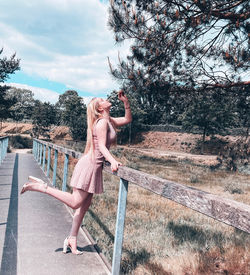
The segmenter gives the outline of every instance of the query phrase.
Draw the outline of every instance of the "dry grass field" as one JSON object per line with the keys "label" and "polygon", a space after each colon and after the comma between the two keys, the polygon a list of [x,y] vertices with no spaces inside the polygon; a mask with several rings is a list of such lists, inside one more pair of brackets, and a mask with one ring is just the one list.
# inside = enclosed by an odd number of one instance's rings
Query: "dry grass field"
{"label": "dry grass field", "polygon": [[[121,271],[122,269],[122,274],[156,274],[179,275],[218,274],[245,275],[250,274],[250,235],[213,219],[138,187],[130,183],[128,196]],[[250,205],[250,175],[216,169],[212,170],[205,166],[195,166],[187,161],[179,162],[167,160],[161,160],[138,154],[134,155],[118,148],[112,151],[127,166],[177,182],[198,188],[202,190],[245,203]],[[83,223],[97,243],[100,249],[111,262],[114,240],[119,178],[104,172],[104,182],[105,192],[101,195],[96,195]],[[69,173],[70,178],[76,160],[71,159]],[[58,169],[62,171],[63,164],[60,160]]]}

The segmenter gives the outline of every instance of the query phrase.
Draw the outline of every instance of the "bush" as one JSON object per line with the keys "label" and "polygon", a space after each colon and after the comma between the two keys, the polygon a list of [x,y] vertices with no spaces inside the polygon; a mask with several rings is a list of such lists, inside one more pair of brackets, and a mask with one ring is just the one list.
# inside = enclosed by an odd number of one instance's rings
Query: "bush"
{"label": "bush", "polygon": [[12,147],[17,149],[32,148],[32,140],[30,138],[19,136],[21,135],[17,135],[15,136],[10,136],[9,139],[9,145]]}

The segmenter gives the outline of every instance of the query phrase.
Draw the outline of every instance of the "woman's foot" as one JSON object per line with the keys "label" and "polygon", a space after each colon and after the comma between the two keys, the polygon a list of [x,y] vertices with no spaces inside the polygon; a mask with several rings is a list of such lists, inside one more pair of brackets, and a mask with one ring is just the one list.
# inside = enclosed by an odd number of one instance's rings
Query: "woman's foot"
{"label": "woman's foot", "polygon": [[78,250],[77,247],[77,241],[76,236],[70,236],[68,237],[64,240],[63,253],[67,253],[67,248],[71,248],[70,249],[72,253],[72,254],[79,255],[83,254],[83,252]]}
{"label": "woman's foot", "polygon": [[46,193],[48,185],[48,184],[42,181],[44,183],[32,183],[28,182],[24,184],[21,190],[20,194],[22,194],[26,192],[27,191],[36,191],[44,193]]}

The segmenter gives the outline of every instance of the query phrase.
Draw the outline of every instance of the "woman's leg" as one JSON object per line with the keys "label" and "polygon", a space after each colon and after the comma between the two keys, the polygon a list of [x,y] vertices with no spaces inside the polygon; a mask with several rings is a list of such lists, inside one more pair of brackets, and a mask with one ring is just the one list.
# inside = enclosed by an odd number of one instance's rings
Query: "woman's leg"
{"label": "woman's leg", "polygon": [[31,183],[27,185],[26,190],[33,191],[42,192],[40,193],[45,193],[61,201],[73,209],[78,209],[86,199],[88,197],[89,193],[82,190],[81,189],[73,188],[73,193],[71,194],[67,192],[62,191],[55,188],[49,187],[45,187],[44,184],[36,183]]}
{"label": "woman's leg", "polygon": [[75,211],[73,218],[72,225],[70,233],[68,240],[69,243],[73,254],[77,252],[77,242],[76,237],[78,234],[80,226],[82,222],[84,216],[88,209],[90,205],[92,200],[93,194],[89,193],[89,194],[83,202],[81,206]]}
{"label": "woman's leg", "polygon": [[71,229],[70,234],[70,236],[77,236],[80,226],[84,216],[88,209],[90,205],[92,200],[93,194],[89,193],[89,194],[83,202],[81,206],[75,211],[74,215]]}

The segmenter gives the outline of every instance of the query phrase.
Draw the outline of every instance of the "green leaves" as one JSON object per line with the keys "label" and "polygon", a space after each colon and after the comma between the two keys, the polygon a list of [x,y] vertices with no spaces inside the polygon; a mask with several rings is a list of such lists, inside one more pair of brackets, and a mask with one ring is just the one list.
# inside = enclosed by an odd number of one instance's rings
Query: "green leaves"
{"label": "green leaves", "polygon": [[86,114],[86,105],[84,104],[83,100],[80,96],[79,97],[77,92],[73,90],[68,90],[63,94],[59,96],[59,100],[56,104],[57,109],[58,107],[60,121],[66,125],[69,126],[71,135],[74,140],[85,140],[87,131]]}

